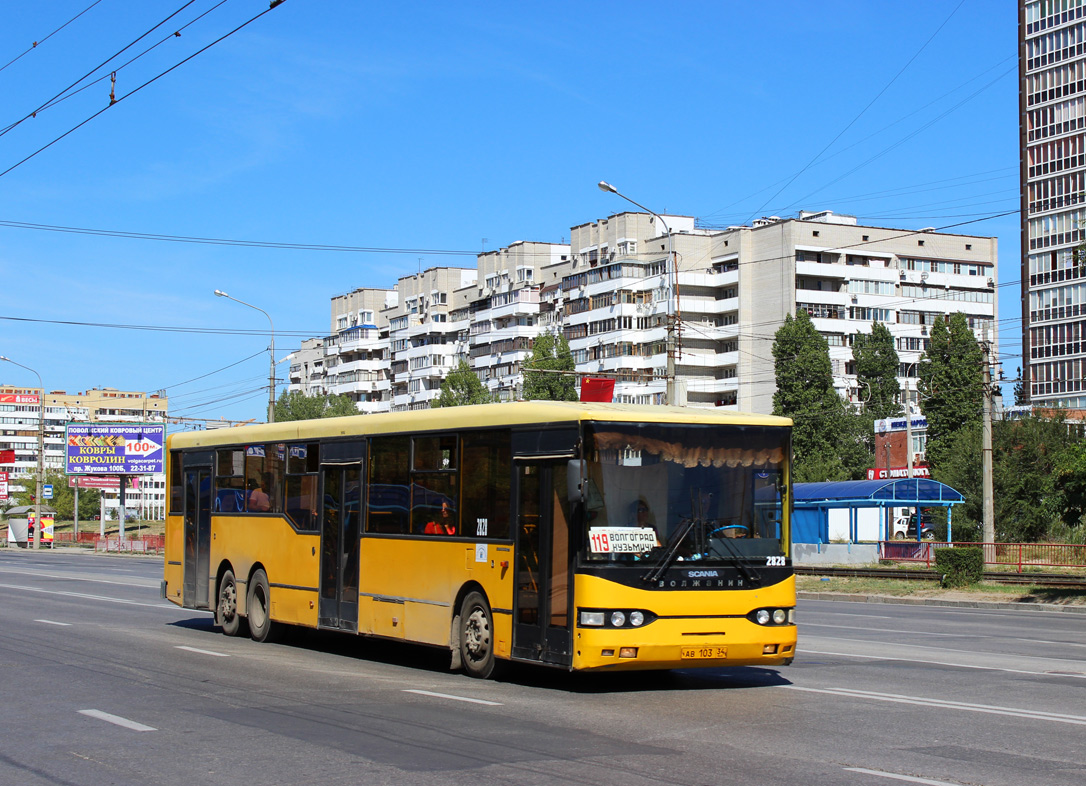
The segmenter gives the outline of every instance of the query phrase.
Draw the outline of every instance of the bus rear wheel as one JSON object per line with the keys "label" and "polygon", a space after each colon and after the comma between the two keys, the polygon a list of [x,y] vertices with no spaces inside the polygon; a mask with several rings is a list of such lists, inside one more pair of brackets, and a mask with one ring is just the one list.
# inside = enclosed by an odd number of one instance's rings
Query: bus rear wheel
{"label": "bus rear wheel", "polygon": [[219,589],[217,608],[217,620],[224,634],[228,636],[236,636],[240,633],[242,625],[242,619],[238,612],[237,595],[237,584],[233,571],[228,569],[223,574]]}
{"label": "bus rear wheel", "polygon": [[271,620],[270,611],[270,593],[267,575],[263,569],[258,569],[253,575],[249,585],[247,607],[250,635],[253,640],[259,642],[268,642],[275,641],[278,635],[279,626]]}
{"label": "bus rear wheel", "polygon": [[468,675],[476,678],[487,679],[496,675],[497,663],[494,652],[493,621],[492,612],[486,599],[480,592],[471,592],[465,597],[460,611],[459,644],[461,665]]}

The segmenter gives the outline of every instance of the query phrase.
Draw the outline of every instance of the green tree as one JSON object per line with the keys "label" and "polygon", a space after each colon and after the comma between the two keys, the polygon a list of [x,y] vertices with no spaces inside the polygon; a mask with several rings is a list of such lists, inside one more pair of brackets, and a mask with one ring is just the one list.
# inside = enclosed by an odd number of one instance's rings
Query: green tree
{"label": "green tree", "polygon": [[[53,485],[53,499],[41,499],[42,506],[54,509],[56,520],[72,520],[74,511],[74,489],[69,487],[67,475],[54,470],[46,470],[43,486],[49,484]],[[88,520],[100,511],[100,491],[92,489],[81,489],[79,496],[80,521]],[[21,476],[15,481],[25,489],[12,495],[14,505],[33,506],[36,483],[33,475]]]}
{"label": "green tree", "polygon": [[930,465],[938,466],[948,453],[956,432],[967,425],[980,422],[982,410],[982,373],[983,353],[963,313],[958,312],[951,315],[947,321],[937,320],[931,329],[930,346],[920,360],[918,386],[921,396],[921,409],[927,421],[927,435],[926,456]]}
{"label": "green tree", "polygon": [[[1034,542],[1048,537],[1065,493],[1061,487],[1061,467],[1071,467],[1069,460],[1074,444],[1061,418],[1032,417],[994,422],[993,427],[993,496],[996,539],[1007,542]],[[942,461],[934,470],[934,477],[965,495],[965,503],[953,509],[954,540],[980,539],[982,517],[981,424],[973,422],[955,432],[951,438]],[[1086,501],[1073,489],[1072,494],[1080,506]]]}
{"label": "green tree", "polygon": [[1086,538],[1086,442],[1080,437],[1070,441],[1054,462],[1053,486],[1057,493],[1052,498],[1054,515],[1059,520],[1061,532],[1050,531],[1050,536],[1056,540],[1082,543]]}
{"label": "green tree", "polygon": [[870,334],[859,333],[854,336],[853,354],[860,395],[864,400],[864,412],[870,421],[885,419],[897,415],[902,411],[900,386],[898,379],[900,360],[894,345],[894,337],[884,323],[874,322]]}
{"label": "green tree", "polygon": [[491,403],[494,399],[492,395],[482,383],[466,361],[461,359],[455,369],[449,373],[442,384],[439,397],[433,400],[431,406],[435,408]]}
{"label": "green tree", "polygon": [[777,390],[774,394],[774,414],[793,418],[793,479],[799,482],[858,478],[869,461],[869,455],[861,440],[861,421],[848,403],[838,395],[833,385],[832,369],[827,342],[818,332],[806,311],[799,311],[795,317],[788,315],[776,334],[773,349]]}
{"label": "green tree", "polygon": [[574,401],[578,399],[575,386],[575,374],[554,372],[574,372],[575,365],[568,341],[562,336],[556,336],[544,333],[534,339],[532,353],[523,366],[524,381],[522,397],[527,400],[537,400]]}
{"label": "green tree", "polygon": [[1025,381],[1022,377],[1022,370],[1019,366],[1017,369],[1016,380],[1013,388],[1014,400],[1015,406],[1024,406],[1030,403],[1026,388]]}
{"label": "green tree", "polygon": [[284,390],[275,405],[275,422],[282,422],[354,415],[360,414],[355,404],[347,395],[321,395],[309,396],[299,391],[289,392]]}

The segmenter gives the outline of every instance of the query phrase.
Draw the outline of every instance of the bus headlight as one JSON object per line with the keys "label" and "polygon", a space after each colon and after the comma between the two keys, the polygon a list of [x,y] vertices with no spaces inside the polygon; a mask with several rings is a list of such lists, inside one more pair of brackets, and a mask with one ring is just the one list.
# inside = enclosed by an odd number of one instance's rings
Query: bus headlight
{"label": "bus headlight", "polygon": [[758,609],[748,614],[747,618],[758,625],[769,626],[779,626],[791,624],[795,624],[794,608],[765,608]]}
{"label": "bus headlight", "polygon": [[580,611],[580,624],[583,626],[602,627],[604,624],[604,612],[600,611]]}
{"label": "bus headlight", "polygon": [[578,624],[582,627],[597,627],[619,629],[637,628],[648,625],[656,620],[657,616],[652,611],[641,609],[578,609],[577,616]]}

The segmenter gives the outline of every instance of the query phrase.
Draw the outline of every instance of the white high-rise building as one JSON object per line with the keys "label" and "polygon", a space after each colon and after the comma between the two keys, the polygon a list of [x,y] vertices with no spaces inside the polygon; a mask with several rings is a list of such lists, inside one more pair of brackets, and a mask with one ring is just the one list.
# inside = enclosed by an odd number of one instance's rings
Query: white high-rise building
{"label": "white high-rise building", "polygon": [[[387,355],[372,354],[371,382],[389,378],[390,397],[360,411],[383,411],[430,407],[446,374],[464,357],[499,401],[518,398],[533,339],[542,333],[562,334],[569,342],[579,376],[598,375],[615,379],[615,401],[657,404],[665,402],[669,338],[673,343],[678,399],[688,405],[770,413],[775,385],[772,343],[786,316],[805,309],[828,342],[836,386],[842,396],[861,402],[852,362],[852,341],[877,321],[889,327],[901,358],[901,384],[915,398],[917,361],[928,346],[930,326],[954,312],[965,312],[977,335],[995,341],[997,245],[994,238],[859,225],[856,218],[824,211],[783,219],[772,217],[723,230],[701,229],[693,218],[626,212],[571,228],[571,244],[523,242],[479,255],[477,269],[433,268],[397,281],[395,304],[375,313],[373,341],[381,341],[380,325],[387,325]],[[339,342],[352,325],[336,321],[337,334],[310,348],[312,358],[292,364],[292,385],[302,390],[316,378],[331,393]],[[366,392],[362,380],[341,381],[335,392]],[[332,306],[337,320],[359,311]]]}
{"label": "white high-rise building", "polygon": [[1020,141],[1022,244],[1023,375],[1031,403],[1045,407],[1086,408],[1086,261],[1078,251],[1086,238],[1086,3],[1082,0],[1019,0]]}

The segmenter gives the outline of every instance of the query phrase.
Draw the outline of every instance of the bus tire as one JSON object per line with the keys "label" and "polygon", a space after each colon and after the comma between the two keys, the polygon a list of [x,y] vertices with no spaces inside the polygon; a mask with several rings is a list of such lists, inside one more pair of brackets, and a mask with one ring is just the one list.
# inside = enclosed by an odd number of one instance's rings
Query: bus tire
{"label": "bus tire", "polygon": [[496,676],[497,664],[494,649],[493,616],[489,605],[483,594],[473,591],[466,595],[462,604],[459,617],[459,651],[461,664],[466,674],[472,677],[486,679]]}
{"label": "bus tire", "polygon": [[238,636],[241,630],[242,619],[238,612],[237,593],[237,583],[232,570],[227,569],[223,575],[219,587],[218,600],[216,610],[216,620],[221,627],[224,634],[228,636]]}
{"label": "bus tire", "polygon": [[258,569],[253,575],[249,583],[247,607],[250,635],[253,640],[259,642],[271,642],[276,640],[279,626],[270,619],[270,593],[267,575],[263,569]]}

